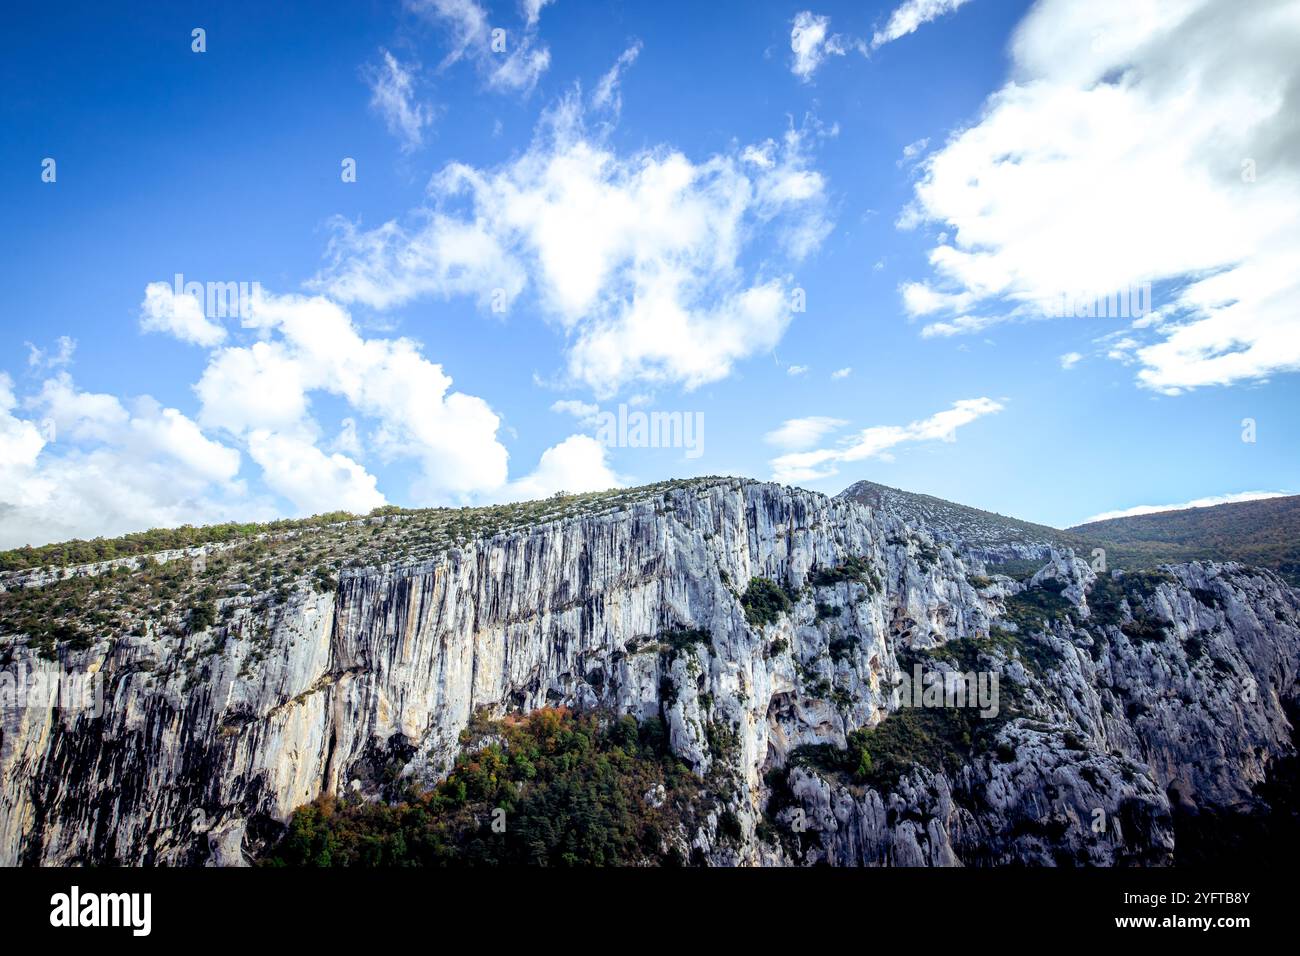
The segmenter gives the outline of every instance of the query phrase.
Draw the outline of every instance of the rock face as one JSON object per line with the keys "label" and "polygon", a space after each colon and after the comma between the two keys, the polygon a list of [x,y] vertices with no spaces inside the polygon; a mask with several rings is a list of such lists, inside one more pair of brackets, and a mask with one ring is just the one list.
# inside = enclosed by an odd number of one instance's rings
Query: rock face
{"label": "rock face", "polygon": [[[18,640],[0,648],[9,669],[92,671],[104,676],[103,715],[34,708],[0,710],[0,864],[237,864],[249,861],[297,807],[326,792],[383,797],[400,781],[432,782],[447,773],[471,714],[564,704],[663,719],[675,754],[714,786],[731,825],[720,829],[718,812],[682,838],[712,864],[834,864],[1165,863],[1174,849],[1173,807],[1246,807],[1274,761],[1295,752],[1284,704],[1296,698],[1300,653],[1300,597],[1273,574],[1236,565],[1194,564],[1099,581],[1084,562],[1056,551],[1029,583],[988,577],[976,556],[961,557],[919,523],[849,499],[741,480],[710,480],[637,501],[615,514],[573,518],[483,540],[423,563],[346,570],[333,593],[304,587],[268,616],[236,608],[210,654],[186,668],[187,640],[143,625],[143,636],[41,660]],[[887,784],[831,768],[805,756],[845,747],[855,730],[897,720],[908,700],[896,685],[914,667],[954,670],[958,647],[1000,680],[1002,718],[954,761],[919,762]],[[749,623],[741,598],[753,578],[770,578],[794,597],[766,623]]]}

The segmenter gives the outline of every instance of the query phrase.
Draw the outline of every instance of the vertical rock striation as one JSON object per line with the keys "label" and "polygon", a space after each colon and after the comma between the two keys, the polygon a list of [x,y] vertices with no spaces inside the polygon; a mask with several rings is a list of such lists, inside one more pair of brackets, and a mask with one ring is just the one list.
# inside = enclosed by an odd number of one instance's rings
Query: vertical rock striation
{"label": "vertical rock striation", "polygon": [[[962,556],[914,520],[851,500],[743,480],[707,480],[639,500],[614,514],[579,516],[472,543],[422,563],[347,570],[334,593],[302,588],[270,614],[236,608],[213,652],[187,667],[193,648],[142,621],[141,636],[41,660],[18,640],[0,648],[10,668],[70,668],[104,675],[103,716],[27,707],[0,713],[0,864],[237,864],[249,861],[297,807],[326,792],[386,797],[406,782],[431,783],[447,773],[471,714],[564,704],[663,719],[674,752],[713,787],[715,806],[683,840],[717,864],[1168,863],[1175,844],[1172,808],[1248,806],[1274,761],[1295,751],[1284,705],[1295,697],[1300,647],[1300,598],[1273,574],[1233,565],[1189,564],[1137,579],[1118,576],[1099,583],[1085,564],[1059,551],[1029,583],[987,577],[977,555]],[[912,665],[952,667],[953,648],[977,649],[981,666],[998,674],[1008,711],[957,764],[917,765],[887,784],[831,769],[805,755],[839,752],[859,729],[898,719],[898,678]],[[765,625],[748,622],[741,598],[753,578],[769,578],[794,596],[791,606]],[[1015,612],[1040,593],[1058,599],[1065,611],[1036,618]],[[740,823],[721,833],[717,822],[724,811]]]}

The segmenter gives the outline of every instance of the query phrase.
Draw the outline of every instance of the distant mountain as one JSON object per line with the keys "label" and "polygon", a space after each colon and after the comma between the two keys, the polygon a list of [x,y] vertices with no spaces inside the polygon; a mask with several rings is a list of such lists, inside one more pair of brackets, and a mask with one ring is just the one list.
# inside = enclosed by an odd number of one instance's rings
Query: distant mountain
{"label": "distant mountain", "polygon": [[1187,550],[1199,556],[1223,560],[1232,560],[1276,570],[1293,584],[1300,584],[1300,496],[1290,496],[1091,522],[1070,528],[1067,532],[1092,540],[1109,541],[1119,546],[1155,549],[1164,546]]}
{"label": "distant mountain", "polygon": [[860,481],[841,492],[838,497],[857,501],[898,517],[910,524],[927,528],[940,537],[960,544],[968,551],[984,552],[985,560],[1032,558],[1052,548],[1074,547],[1083,540],[1053,528],[982,510],[928,495],[905,491],[868,481]]}
{"label": "distant mountain", "polygon": [[1300,496],[1244,502],[1087,523],[1062,530],[867,481],[860,481],[839,494],[895,515],[910,524],[928,527],[934,535],[985,561],[1005,566],[999,569],[1014,574],[1020,564],[1026,569],[1052,548],[1070,548],[1085,558],[1096,548],[1105,548],[1108,567],[1138,569],[1165,563],[1198,560],[1233,560],[1278,571],[1292,584],[1300,584]]}

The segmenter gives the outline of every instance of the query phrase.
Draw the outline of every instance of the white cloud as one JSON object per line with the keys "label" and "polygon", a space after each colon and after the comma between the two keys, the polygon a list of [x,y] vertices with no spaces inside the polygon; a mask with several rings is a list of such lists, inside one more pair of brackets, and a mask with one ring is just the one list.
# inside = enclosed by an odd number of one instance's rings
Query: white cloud
{"label": "white cloud", "polygon": [[965,4],[969,0],[907,0],[894,10],[884,28],[874,33],[870,48],[875,49],[916,31],[919,27],[957,9]]}
{"label": "white cloud", "polygon": [[482,220],[463,221],[433,211],[413,230],[392,221],[365,232],[342,218],[332,220],[334,231],[327,250],[328,266],[308,287],[328,292],[333,299],[345,303],[360,303],[378,309],[388,309],[424,295],[476,295],[484,309],[495,307],[494,297],[507,309],[524,289],[527,279],[523,265],[506,251],[501,239],[489,231],[490,224]]}
{"label": "white cloud", "polygon": [[558,492],[577,493],[621,487],[623,483],[608,465],[606,447],[590,436],[573,435],[543,452],[536,469],[527,476],[511,482],[505,489],[503,500],[512,501],[545,498]]}
{"label": "white cloud", "polygon": [[407,7],[444,27],[450,32],[449,44],[451,48],[445,63],[455,62],[470,53],[477,53],[487,49],[490,36],[490,28],[486,10],[474,0],[407,0]]}
{"label": "white cloud", "polygon": [[910,282],[902,285],[900,289],[905,308],[910,316],[918,316],[928,315],[941,311],[959,311],[965,308],[974,300],[974,295],[967,293],[956,294],[940,292],[923,283]]}
{"label": "white cloud", "polygon": [[1061,355],[1059,360],[1062,368],[1068,370],[1074,367],[1080,361],[1085,357],[1081,353],[1072,351]]}
{"label": "white cloud", "polygon": [[401,64],[388,50],[382,50],[383,66],[366,70],[365,78],[372,92],[370,106],[383,118],[389,132],[401,140],[403,150],[409,152],[423,145],[423,130],[433,122],[432,110],[425,104],[417,102],[414,87],[414,77],[417,67]]}
{"label": "white cloud", "polygon": [[13,414],[17,401],[13,391],[12,380],[6,373],[0,371],[0,495],[7,487],[11,490],[19,475],[34,464],[46,441],[36,423],[17,418]]}
{"label": "white cloud", "polygon": [[[81,391],[66,372],[48,378],[25,403],[34,417],[22,418],[10,378],[0,373],[0,547],[121,533],[151,527],[233,520],[267,520],[285,514],[270,494],[251,495],[241,476],[241,450],[203,432],[217,429],[246,450],[267,491],[289,502],[294,515],[342,509],[364,513],[387,501],[362,456],[367,451],[381,461],[408,460],[418,467],[408,504],[470,503],[612,487],[621,483],[608,464],[604,446],[585,436],[574,436],[545,451],[533,472],[508,482],[506,449],[498,439],[499,417],[482,399],[456,391],[442,367],[424,358],[415,341],[362,337],[343,306],[322,297],[256,293],[241,322],[258,339],[250,344],[214,348],[195,392],[201,404],[197,421],[146,396],[127,403],[111,395]],[[310,408],[316,394],[343,400],[351,412],[334,438],[323,438]],[[555,409],[581,418],[599,410],[580,402],[559,402]],[[369,429],[364,446],[359,431],[363,420]]]}
{"label": "white cloud", "polygon": [[539,20],[542,9],[555,0],[521,0],[521,7],[524,13],[526,24],[530,26],[536,25]]}
{"label": "white cloud", "polygon": [[843,367],[832,372],[831,377],[832,380],[842,380],[850,376],[853,370],[851,367]]}
{"label": "white cloud", "polygon": [[15,414],[17,404],[9,379],[0,373],[0,548],[191,523],[274,517],[264,501],[252,498],[238,476],[241,461],[239,451],[205,437],[196,423],[174,408],[165,408],[146,396],[134,402],[130,410],[113,396],[80,392],[66,373],[46,381],[29,403],[38,418],[26,421]]}
{"label": "white cloud", "polygon": [[896,161],[896,165],[901,168],[903,165],[908,165],[928,147],[929,143],[929,138],[922,138],[904,146],[900,159]]}
{"label": "white cloud", "polygon": [[164,282],[154,282],[146,286],[144,299],[141,304],[140,327],[145,332],[155,331],[168,333],[181,340],[205,347],[211,347],[223,341],[227,335],[225,327],[205,317],[203,304],[196,297],[186,294],[176,294],[172,286]]}
{"label": "white cloud", "polygon": [[1117,6],[1042,0],[1019,26],[1012,44],[1013,78],[989,99],[981,119],[924,160],[913,203],[899,225],[941,222],[954,238],[930,252],[933,279],[904,289],[905,304],[912,314],[950,313],[927,334],[959,334],[1008,319],[1044,317],[1042,304],[1073,295],[1108,296],[1151,283],[1170,300],[1159,303],[1160,319],[1135,322],[1131,347],[1110,350],[1116,359],[1136,364],[1139,384],[1164,393],[1251,380],[1300,367],[1300,321],[1293,307],[1300,295],[1300,235],[1294,224],[1300,216],[1300,58],[1300,6],[1279,1],[1253,4],[1249,15],[1209,0],[1170,3],[1150,0]]}
{"label": "white cloud", "polygon": [[532,39],[526,36],[505,57],[499,66],[490,72],[489,83],[493,88],[518,91],[526,93],[531,91],[550,64],[550,52],[546,47],[534,48]]}
{"label": "white cloud", "polygon": [[642,43],[638,40],[621,54],[613,66],[599,79],[592,93],[591,101],[594,108],[608,110],[617,116],[621,111],[621,95],[619,90],[622,73],[636,61],[642,49]]}
{"label": "white cloud", "polygon": [[[364,338],[342,306],[323,297],[258,293],[247,304],[241,324],[257,341],[215,348],[195,389],[201,407],[196,421],[145,396],[126,404],[115,396],[81,391],[66,372],[49,377],[25,403],[34,417],[23,418],[9,376],[0,374],[0,547],[121,533],[153,527],[232,520],[269,520],[285,513],[271,494],[288,501],[294,515],[343,510],[365,513],[387,501],[362,456],[415,462],[417,470],[407,504],[473,503],[617,486],[622,480],[610,469],[604,445],[578,434],[546,450],[532,472],[508,482],[507,451],[498,439],[499,417],[482,399],[452,390],[452,380],[409,339]],[[350,410],[335,438],[325,438],[311,413],[313,396],[340,398]],[[246,450],[267,493],[251,494],[241,475],[241,449],[205,434],[204,428],[221,432]],[[592,419],[597,406],[572,401],[555,403],[556,411]],[[369,430],[364,445],[359,432],[363,421]]]}
{"label": "white cloud", "polygon": [[832,476],[838,473],[837,465],[872,458],[888,460],[890,450],[902,444],[926,441],[955,442],[957,429],[987,415],[1002,411],[1003,405],[989,398],[958,400],[950,408],[904,426],[891,425],[870,427],[840,442],[837,447],[789,453],[771,460],[774,480],[785,483],[807,482]]}
{"label": "white cloud", "polygon": [[51,352],[40,348],[30,343],[26,343],[29,350],[28,361],[28,366],[33,369],[52,369],[65,367],[71,364],[77,345],[76,340],[63,334],[56,339],[55,349]]}
{"label": "white cloud", "polygon": [[[482,399],[451,390],[452,381],[438,365],[421,356],[419,345],[408,339],[362,338],[345,309],[324,297],[263,295],[255,298],[246,324],[265,338],[249,347],[233,347],[216,351],[195,390],[202,401],[201,422],[243,436],[255,430],[272,435],[314,436],[315,426],[307,416],[310,392],[323,392],[343,397],[356,411],[378,422],[372,445],[383,457],[414,459],[422,471],[411,496],[419,503],[436,503],[503,485],[507,475],[507,452],[497,439],[498,417]],[[325,472],[342,478],[339,495],[364,499],[366,494],[358,479],[334,468]],[[303,456],[268,452],[255,460],[291,466]],[[265,479],[274,487],[300,487],[300,477],[293,474],[282,480],[269,473]],[[314,484],[309,484],[302,500],[320,500]]]}
{"label": "white cloud", "polygon": [[525,19],[524,31],[506,30],[504,50],[493,50],[493,26],[489,21],[486,9],[474,0],[407,0],[407,7],[448,30],[451,50],[443,62],[444,67],[464,59],[471,60],[486,78],[488,86],[494,89],[529,93],[550,65],[550,53],[548,48],[536,42],[536,29],[541,9],[546,3],[533,0],[523,0],[522,9]]}
{"label": "white cloud", "polygon": [[42,415],[52,423],[56,434],[76,441],[111,442],[130,422],[130,413],[115,396],[80,391],[76,388],[70,375],[65,372],[44,381],[38,397],[30,404],[40,410]]}
{"label": "white cloud", "polygon": [[[797,260],[817,245],[828,230],[824,177],[809,167],[803,133],[792,129],[782,138],[695,163],[667,146],[619,156],[602,137],[587,133],[579,100],[569,96],[547,115],[529,151],[496,169],[484,170],[462,164],[450,164],[429,184],[434,208],[410,231],[391,223],[369,233],[345,226],[331,243],[331,263],[313,285],[337,299],[384,308],[423,294],[476,293],[483,302],[495,295],[508,305],[522,290],[526,276],[532,276],[542,309],[567,334],[569,377],[606,396],[633,381],[694,387],[726,377],[736,361],[774,347],[792,318],[787,277],[746,280],[739,263],[742,248],[765,237]],[[457,218],[443,211],[456,201],[468,204],[470,212]]]}
{"label": "white cloud", "polygon": [[227,348],[213,354],[195,389],[201,403],[199,419],[205,427],[224,429],[236,436],[255,428],[277,428],[295,426],[307,413],[309,383],[304,381],[305,370],[284,343],[263,341],[244,347]]}
{"label": "white cloud", "polygon": [[944,338],[977,332],[992,325],[997,324],[998,319],[982,316],[960,315],[949,321],[942,321],[929,323],[922,327],[921,334],[922,338],[929,338],[940,337]]}
{"label": "white cloud", "polygon": [[1164,505],[1144,505],[1101,513],[1085,519],[1081,524],[1085,524],[1112,519],[1172,511],[1208,507],[1224,504],[1282,497],[1287,497],[1289,493],[1280,492],[1249,491],[1245,492],[1199,498],[1184,503]]}
{"label": "white cloud", "polygon": [[554,402],[551,406],[551,411],[572,416],[582,424],[594,426],[597,422],[601,410],[598,405],[578,400],[562,400]]}
{"label": "white cloud", "polygon": [[341,453],[327,455],[308,440],[294,435],[273,433],[259,428],[248,435],[249,456],[261,467],[267,485],[292,502],[298,514],[302,516],[340,510],[363,514],[385,504],[385,497],[377,490],[377,480],[355,461]]}
{"label": "white cloud", "polygon": [[814,73],[828,55],[845,55],[852,42],[838,34],[829,34],[830,17],[822,15],[814,15],[810,10],[797,13],[793,21],[790,41],[793,58],[790,70],[804,82],[810,81]]}
{"label": "white cloud", "polygon": [[[907,0],[901,6],[894,10],[886,26],[875,32],[870,42],[840,34],[830,34],[830,17],[806,11],[799,12],[792,21],[791,40],[792,59],[791,70],[802,82],[809,82],[818,68],[831,56],[842,56],[853,50],[865,56],[887,43],[913,32],[922,25],[958,8],[969,0]],[[908,148],[924,149],[926,141],[922,140]],[[910,159],[912,155],[905,150],[904,159]]]}
{"label": "white cloud", "polygon": [[331,444],[332,450],[340,452],[354,459],[363,458],[363,446],[357,428],[357,421],[351,417],[344,417],[340,424],[340,431]]}
{"label": "white cloud", "polygon": [[805,374],[810,370],[810,366],[793,364],[787,367],[787,375],[794,377],[800,376]]}
{"label": "white cloud", "polygon": [[780,427],[763,435],[765,442],[789,450],[806,449],[817,443],[826,435],[847,424],[846,420],[822,416],[813,416],[786,420]]}

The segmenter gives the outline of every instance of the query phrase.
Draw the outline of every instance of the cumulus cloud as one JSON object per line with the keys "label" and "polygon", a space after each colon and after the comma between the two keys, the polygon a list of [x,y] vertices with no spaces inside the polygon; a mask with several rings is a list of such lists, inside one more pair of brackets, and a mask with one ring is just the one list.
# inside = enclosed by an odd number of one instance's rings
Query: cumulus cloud
{"label": "cumulus cloud", "polygon": [[814,249],[828,231],[824,177],[809,166],[805,132],[791,128],[783,137],[696,162],[666,146],[619,155],[602,136],[587,132],[579,99],[570,96],[548,113],[528,151],[499,167],[486,170],[454,162],[429,184],[433,205],[411,229],[391,222],[369,233],[347,226],[334,235],[329,264],[312,286],[339,300],[386,308],[423,294],[473,293],[507,307],[523,289],[529,275],[544,313],[559,325],[568,342],[568,376],[604,397],[633,381],[694,387],[726,377],[738,360],[773,348],[792,318],[788,276],[745,277],[739,261],[743,247],[765,242],[795,261]]}
{"label": "cumulus cloud", "polygon": [[381,66],[368,69],[364,76],[371,90],[371,107],[382,117],[389,132],[400,140],[404,151],[409,152],[423,145],[423,130],[432,123],[432,111],[430,107],[417,101],[414,86],[415,66],[402,64],[388,50],[381,50],[383,61]]}
{"label": "cumulus cloud", "polygon": [[811,416],[802,418],[789,419],[776,429],[768,432],[763,436],[765,442],[789,450],[806,449],[816,444],[826,435],[847,424],[846,420],[823,416]]}
{"label": "cumulus cloud", "polygon": [[1163,512],[1208,507],[1224,504],[1282,497],[1287,497],[1289,493],[1283,492],[1249,491],[1245,492],[1198,498],[1184,503],[1163,505],[1142,505],[1124,509],[1104,512],[1085,519],[1081,524],[1086,524],[1094,522]]}
{"label": "cumulus cloud", "polygon": [[[957,429],[987,415],[1002,411],[1001,403],[988,398],[958,400],[952,407],[906,425],[871,426],[840,442],[836,447],[794,452],[779,456],[770,462],[774,480],[786,483],[808,482],[838,474],[838,465],[873,458],[889,460],[891,449],[903,444],[930,441],[955,442]],[[797,435],[798,428],[790,434]]]}
{"label": "cumulus cloud", "polygon": [[385,504],[385,497],[377,490],[377,480],[355,461],[342,453],[325,454],[311,441],[293,434],[274,433],[264,429],[256,429],[248,437],[249,456],[262,468],[267,485],[293,503],[299,514],[305,515],[341,510],[364,514]]}
{"label": "cumulus cloud", "polygon": [[[421,476],[411,494],[419,503],[432,503],[502,485],[506,481],[507,451],[497,440],[498,417],[482,399],[451,390],[452,381],[439,365],[424,358],[417,343],[407,339],[363,338],[345,308],[323,297],[261,295],[255,298],[246,325],[265,337],[262,342],[215,351],[195,390],[202,402],[200,421],[243,437],[252,431],[291,435],[311,434],[316,428],[306,417],[311,392],[339,395],[353,408],[377,422],[372,445],[388,459],[409,458],[421,465]],[[346,467],[325,472],[340,478],[340,497],[366,497],[361,479],[345,473]],[[265,454],[258,462],[291,463],[290,448],[282,455]],[[275,476],[267,475],[268,483],[275,485]],[[313,489],[310,500],[320,497]]]}
{"label": "cumulus cloud", "polygon": [[113,396],[81,391],[66,373],[45,381],[40,392],[28,402],[34,418],[20,418],[11,380],[0,372],[0,548],[189,523],[272,517],[274,513],[265,501],[250,497],[239,476],[240,451],[205,436],[197,424],[175,408],[165,408],[146,396],[127,406]]}
{"label": "cumulus cloud", "polygon": [[226,338],[226,329],[220,324],[207,318],[204,312],[204,305],[197,297],[186,294],[177,294],[172,286],[164,282],[154,282],[146,286],[144,299],[141,304],[140,327],[145,332],[163,332],[186,342],[205,347],[215,346]]}
{"label": "cumulus cloud", "polygon": [[953,237],[930,251],[931,279],[904,287],[904,305],[912,315],[936,315],[928,335],[971,333],[1007,319],[1041,318],[1062,297],[1120,295],[1151,282],[1164,298],[1154,316],[1141,316],[1111,357],[1134,364],[1140,385],[1164,393],[1249,381],[1300,367],[1300,323],[1293,306],[1300,294],[1300,234],[1294,225],[1300,213],[1300,59],[1300,7],[1283,1],[1253,3],[1249,14],[1205,0],[1174,4],[1148,0],[1117,6],[1042,0],[1019,26],[1012,43],[1013,78],[989,99],[980,120],[927,157],[901,227],[940,222]]}
{"label": "cumulus cloud", "polygon": [[585,435],[573,435],[543,452],[536,469],[528,475],[509,483],[503,494],[503,500],[514,501],[544,498],[559,492],[577,493],[621,487],[623,483],[608,464],[606,447],[595,439]]}
{"label": "cumulus cloud", "polygon": [[[443,367],[425,358],[418,343],[405,338],[368,338],[360,333],[344,306],[319,296],[275,295],[257,291],[240,322],[253,342],[215,347],[194,390],[200,404],[196,419],[145,396],[126,402],[116,396],[81,390],[66,371],[47,378],[33,395],[20,403],[9,377],[0,372],[0,547],[127,532],[151,527],[233,520],[266,520],[289,513],[299,515],[338,510],[366,513],[388,500],[365,460],[413,462],[416,474],[404,504],[474,503],[611,487],[622,482],[609,466],[604,445],[577,434],[545,450],[533,471],[509,481],[507,451],[498,439],[499,417],[484,400],[455,390]],[[345,403],[349,412],[334,438],[324,435],[312,413],[313,398],[325,397]],[[260,474],[261,488],[252,494],[242,474],[243,451]],[[556,404],[556,409],[582,419],[599,409],[575,402]]]}
{"label": "cumulus cloud", "polygon": [[831,373],[831,380],[842,380],[850,376],[853,371],[851,367],[845,367],[836,370]]}
{"label": "cumulus cloud", "polygon": [[0,475],[4,480],[0,484],[0,488],[9,488],[20,473],[34,464],[46,440],[37,423],[17,418],[13,413],[18,403],[13,390],[12,380],[5,372],[0,372],[0,442]]}

